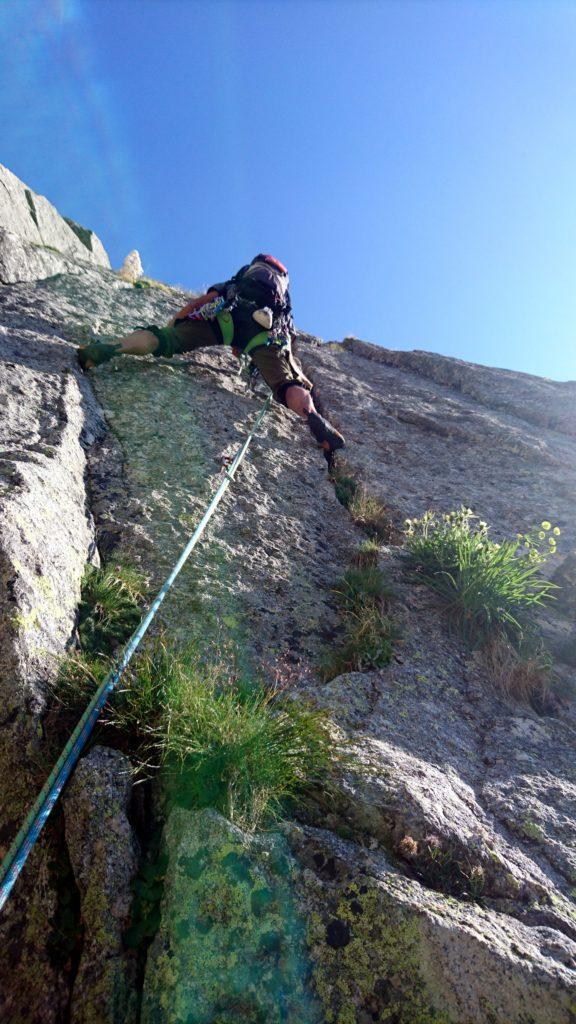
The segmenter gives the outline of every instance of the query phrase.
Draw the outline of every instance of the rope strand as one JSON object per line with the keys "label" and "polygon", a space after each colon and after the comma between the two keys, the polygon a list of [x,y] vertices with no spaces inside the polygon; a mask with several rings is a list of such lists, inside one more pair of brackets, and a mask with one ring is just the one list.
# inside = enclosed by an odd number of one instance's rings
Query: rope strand
{"label": "rope strand", "polygon": [[158,594],[124,648],[118,663],[104,679],[78,723],[23,824],[17,836],[2,862],[0,869],[0,910],[3,908],[26,861],[67,780],[70,776],[109,696],[116,686],[152,622],[160,606],[195,546],[198,542],[224,494],[232,482],[249,446],[268,410],[272,396],[268,396],[245,440],[233,459],[199,523]]}

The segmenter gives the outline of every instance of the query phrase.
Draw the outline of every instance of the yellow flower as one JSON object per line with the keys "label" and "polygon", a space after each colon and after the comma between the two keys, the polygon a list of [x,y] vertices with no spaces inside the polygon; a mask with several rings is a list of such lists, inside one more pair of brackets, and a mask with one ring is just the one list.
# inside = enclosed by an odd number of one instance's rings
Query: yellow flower
{"label": "yellow flower", "polygon": [[541,524],[541,528],[546,531],[549,531],[551,528],[551,523],[547,521],[543,521]]}
{"label": "yellow flower", "polygon": [[545,533],[542,529],[538,534],[538,538],[541,540],[545,538]]}
{"label": "yellow flower", "polygon": [[553,532],[554,535],[559,536],[561,533],[561,531],[559,527],[554,527]]}

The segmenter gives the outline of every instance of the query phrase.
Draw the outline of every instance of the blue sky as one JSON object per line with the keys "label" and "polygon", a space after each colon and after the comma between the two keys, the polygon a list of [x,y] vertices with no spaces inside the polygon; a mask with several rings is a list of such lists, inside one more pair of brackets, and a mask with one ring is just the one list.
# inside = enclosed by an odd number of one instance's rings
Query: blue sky
{"label": "blue sky", "polygon": [[0,160],[62,211],[98,232],[116,265],[136,246],[149,276],[195,288],[230,274],[260,250],[272,252],[289,265],[297,325],[330,340],[350,334],[393,348],[416,348],[561,379],[576,379],[576,2],[551,0],[264,0],[0,0]]}

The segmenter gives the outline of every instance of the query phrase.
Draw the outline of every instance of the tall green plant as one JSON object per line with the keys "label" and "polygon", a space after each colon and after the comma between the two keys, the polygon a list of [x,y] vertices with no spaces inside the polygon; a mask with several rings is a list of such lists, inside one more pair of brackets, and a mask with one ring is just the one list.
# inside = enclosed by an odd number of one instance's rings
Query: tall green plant
{"label": "tall green plant", "polygon": [[467,508],[462,507],[457,511],[441,515],[428,510],[420,519],[406,520],[406,549],[412,566],[421,580],[440,595],[460,630],[472,643],[481,642],[501,632],[517,645],[534,626],[536,608],[552,598],[555,585],[540,575],[540,568],[547,558],[556,551],[556,538],[561,531],[545,520],[538,530],[498,543],[489,538],[489,527]]}

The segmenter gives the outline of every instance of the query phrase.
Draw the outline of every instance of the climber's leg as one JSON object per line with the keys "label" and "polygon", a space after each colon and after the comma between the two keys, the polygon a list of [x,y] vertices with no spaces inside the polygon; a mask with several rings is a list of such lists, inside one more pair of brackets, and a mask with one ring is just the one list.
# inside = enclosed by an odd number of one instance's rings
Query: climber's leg
{"label": "climber's leg", "polygon": [[345,447],[344,438],[333,426],[316,411],[311,393],[312,384],[305,375],[291,351],[289,346],[281,347],[273,345],[257,347],[251,351],[250,356],[273,393],[276,400],[289,408],[306,421],[313,435],[329,458],[335,450]]}
{"label": "climber's leg", "polygon": [[285,403],[288,408],[295,412],[304,419],[307,419],[308,415],[315,410],[315,408],[311,393],[309,390],[295,383],[291,383],[290,387],[285,390]]}
{"label": "climber's leg", "polygon": [[157,349],[159,345],[159,340],[156,334],[148,328],[144,329],[138,329],[126,336],[120,339],[116,343],[120,354],[127,354],[140,355],[153,354]]}
{"label": "climber's leg", "polygon": [[111,342],[96,341],[79,349],[78,356],[80,366],[85,370],[95,367],[117,356],[124,354],[146,355],[154,352],[159,344],[159,340],[150,329],[138,329],[129,335]]}
{"label": "climber's leg", "polygon": [[79,349],[78,356],[82,369],[88,369],[121,355],[143,355],[152,354],[157,357],[163,356],[169,358],[176,354],[193,350],[198,348],[221,343],[221,338],[210,321],[179,320],[174,326],[162,327],[151,325],[138,329],[126,336],[110,343],[97,341]]}

